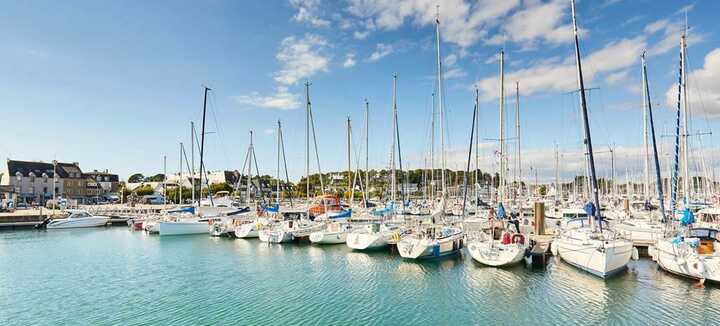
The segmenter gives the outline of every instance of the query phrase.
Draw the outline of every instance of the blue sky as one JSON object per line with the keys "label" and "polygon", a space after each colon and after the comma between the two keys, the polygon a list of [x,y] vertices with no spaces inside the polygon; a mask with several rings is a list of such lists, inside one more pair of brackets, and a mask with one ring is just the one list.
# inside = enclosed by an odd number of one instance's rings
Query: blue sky
{"label": "blue sky", "polygon": [[[498,50],[505,48],[509,124],[514,124],[514,81],[520,82],[524,168],[535,167],[543,178],[552,175],[554,141],[563,149],[563,174],[581,173],[581,159],[575,154],[581,143],[576,97],[567,93],[576,88],[568,1],[419,0],[397,1],[361,0],[333,1],[215,1],[75,1],[71,5],[54,1],[18,1],[6,3],[0,14],[0,28],[4,31],[0,49],[0,105],[3,109],[0,133],[0,158],[78,161],[84,169],[110,169],[125,178],[132,172],[160,173],[163,154],[168,156],[169,171],[177,171],[179,142],[189,143],[189,121],[200,122],[203,84],[212,87],[208,123],[207,166],[211,169],[240,169],[251,129],[255,131],[256,150],[262,173],[274,174],[276,145],[273,131],[277,118],[283,121],[290,176],[295,179],[304,173],[304,138],[303,81],[310,80],[323,171],[345,168],[345,117],[351,115],[357,152],[362,132],[364,98],[371,102],[370,159],[373,168],[389,165],[392,74],[397,72],[400,133],[406,165],[422,168],[429,145],[430,98],[435,70],[434,27],[435,4],[440,4],[442,54],[444,63],[449,167],[460,169],[469,136],[474,84],[481,88],[481,137],[498,138]],[[714,15],[720,8],[717,1],[582,1],[577,4],[587,85],[598,88],[589,97],[595,147],[618,144],[619,171],[638,169],[641,138],[640,52],[647,48],[651,89],[658,128],[669,130],[673,114],[669,105],[678,65],[678,45],[686,8],[690,24],[689,53],[692,125],[694,131],[716,130],[720,109],[720,54]],[[494,142],[484,141],[481,168],[495,169]],[[718,147],[713,135],[702,138],[703,147]],[[609,159],[600,153],[601,174],[608,172]],[[714,167],[715,151],[708,151],[707,158]]]}

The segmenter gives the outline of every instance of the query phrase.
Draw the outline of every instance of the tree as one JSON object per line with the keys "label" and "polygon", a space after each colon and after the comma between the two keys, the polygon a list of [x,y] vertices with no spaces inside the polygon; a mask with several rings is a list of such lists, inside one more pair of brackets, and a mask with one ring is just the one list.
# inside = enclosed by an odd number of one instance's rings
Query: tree
{"label": "tree", "polygon": [[546,185],[541,185],[538,190],[539,195],[541,196],[545,196],[547,192],[547,188]]}
{"label": "tree", "polygon": [[138,183],[142,182],[145,178],[141,173],[135,173],[128,178],[128,182],[131,183]]}
{"label": "tree", "polygon": [[134,192],[137,196],[143,196],[150,195],[154,194],[155,191],[154,190],[150,185],[144,185],[144,186],[136,188]]}
{"label": "tree", "polygon": [[145,179],[146,182],[163,182],[165,179],[165,175],[163,174],[157,174],[153,176]]}

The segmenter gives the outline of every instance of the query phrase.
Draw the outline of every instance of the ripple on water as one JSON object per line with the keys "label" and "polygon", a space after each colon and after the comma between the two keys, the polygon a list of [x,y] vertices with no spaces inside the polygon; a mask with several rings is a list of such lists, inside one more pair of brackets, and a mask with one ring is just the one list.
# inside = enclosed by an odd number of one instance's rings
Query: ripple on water
{"label": "ripple on water", "polygon": [[673,324],[680,315],[687,324],[714,323],[719,312],[720,290],[714,287],[696,288],[693,283],[658,270],[653,262],[646,260],[631,262],[629,271],[608,280],[602,280],[554,259],[545,270],[530,269],[523,266],[502,269],[480,266],[467,255],[427,261],[410,261],[386,252],[353,252],[343,245],[322,246],[289,244],[271,245],[254,240],[211,238],[207,236],[158,237],[120,229],[0,232],[0,325],[48,324],[136,325],[159,324],[343,324],[379,325],[396,324],[558,324]]}

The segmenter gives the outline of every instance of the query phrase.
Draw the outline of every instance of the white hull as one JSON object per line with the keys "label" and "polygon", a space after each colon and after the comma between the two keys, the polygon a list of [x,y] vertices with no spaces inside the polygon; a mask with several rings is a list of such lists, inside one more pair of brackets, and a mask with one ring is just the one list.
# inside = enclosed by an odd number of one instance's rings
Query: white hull
{"label": "white hull", "polygon": [[468,243],[467,247],[470,254],[474,260],[484,265],[497,267],[510,266],[519,263],[523,258],[525,254],[527,246],[521,243],[509,244],[503,244],[499,241],[491,240],[489,239],[485,241],[472,241]]}
{"label": "white hull", "polygon": [[633,249],[633,245],[631,241],[623,239],[616,239],[604,241],[596,239],[582,238],[590,232],[572,230],[565,233],[552,243],[561,259],[574,266],[597,276],[605,278],[625,269],[632,255]]}
{"label": "white hull", "polygon": [[657,241],[657,245],[651,250],[652,257],[662,269],[674,274],[694,279],[704,279],[716,282],[720,282],[720,256],[713,255],[709,256],[700,255],[696,254],[695,249],[691,248],[685,243],[680,243],[674,246],[671,239],[662,239]]}
{"label": "white hull", "polygon": [[309,239],[312,243],[319,244],[339,244],[346,243],[347,237],[347,232],[341,231],[317,231],[319,232],[314,232],[310,234]]}
{"label": "white hull", "polygon": [[207,222],[194,220],[189,221],[162,221],[158,223],[158,231],[161,236],[174,235],[181,235],[204,234],[208,234],[209,226]]}
{"label": "white hull", "polygon": [[256,223],[246,223],[240,225],[236,227],[234,233],[235,237],[240,238],[258,238],[259,236],[259,231],[258,231]]}
{"label": "white hull", "polygon": [[94,217],[80,218],[70,218],[53,220],[47,225],[47,229],[54,229],[77,228],[82,228],[97,227],[106,225],[109,221],[109,217],[95,216]]}
{"label": "white hull", "polygon": [[259,239],[264,242],[273,243],[283,243],[293,241],[294,239],[292,232],[284,230],[261,230],[259,233]]}
{"label": "white hull", "polygon": [[392,233],[388,234],[384,234],[384,232],[376,232],[374,233],[349,233],[346,238],[346,243],[348,247],[354,250],[373,250],[382,248],[387,246],[389,241],[392,237]]}
{"label": "white hull", "polygon": [[460,233],[449,237],[441,239],[406,237],[397,243],[398,251],[403,258],[412,259],[419,259],[434,258],[454,254],[458,252],[463,247],[463,241],[462,234]]}

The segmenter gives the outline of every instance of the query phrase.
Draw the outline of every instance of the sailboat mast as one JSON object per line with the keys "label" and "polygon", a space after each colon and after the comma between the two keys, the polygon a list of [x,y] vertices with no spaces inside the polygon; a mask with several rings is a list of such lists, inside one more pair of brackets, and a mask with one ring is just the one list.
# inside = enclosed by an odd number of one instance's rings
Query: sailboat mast
{"label": "sailboat mast", "polygon": [[434,201],[435,189],[435,176],[434,172],[435,166],[435,155],[434,151],[435,143],[435,119],[436,115],[435,108],[435,94],[434,91],[431,95],[432,99],[431,129],[431,137],[430,160],[430,196]]}
{"label": "sailboat mast", "polygon": [[555,143],[555,197],[556,201],[559,201],[562,195],[562,192],[560,188],[559,177],[559,152],[558,145],[559,144]]}
{"label": "sailboat mast", "polygon": [[392,125],[393,123],[392,134],[391,165],[391,202],[394,203],[396,199],[396,166],[395,162],[396,136],[396,121],[397,117],[396,96],[396,86],[397,76],[395,73],[393,76],[393,89],[392,102],[393,100],[392,109]]}
{"label": "sailboat mast", "polygon": [[692,184],[690,179],[689,166],[689,148],[688,144],[689,128],[689,112],[687,90],[687,54],[686,50],[687,44],[686,34],[684,32],[681,38],[681,55],[682,77],[683,112],[682,139],[683,167],[683,184],[684,196],[689,202],[692,191]]}
{"label": "sailboat mast", "polygon": [[516,82],[516,117],[515,115],[516,123],[516,136],[517,140],[516,157],[516,165],[517,169],[516,171],[516,175],[519,179],[519,183],[517,185],[517,189],[519,189],[518,195],[522,198],[523,190],[522,182],[523,184],[522,176],[521,153],[521,147],[520,114],[519,89],[519,82]]}
{"label": "sailboat mast", "polygon": [[251,198],[251,184],[252,174],[253,152],[254,154],[253,147],[253,133],[251,129],[250,134],[250,143],[248,153],[248,168],[247,189],[247,197],[248,204]]}
{"label": "sailboat mast", "polygon": [[[347,116],[347,156],[348,168],[347,172],[348,178],[348,199],[353,197],[351,195],[353,192],[351,178],[352,180],[351,159],[351,123],[350,116]],[[348,204],[352,205],[352,201]]]}
{"label": "sailboat mast", "polygon": [[203,179],[204,167],[204,146],[205,130],[205,126],[207,102],[207,95],[210,88],[204,86],[204,93],[203,114],[201,128],[201,133],[200,156],[200,196],[202,196]]}
{"label": "sailboat mast", "polygon": [[583,79],[579,41],[575,9],[575,1],[571,0],[572,13],[573,29],[575,44],[575,49],[577,69],[578,84],[580,92],[580,100],[586,149],[588,157],[588,166],[590,177],[590,185],[592,193],[592,197],[595,207],[595,216],[598,220],[599,229],[602,231],[601,210],[597,185],[594,157],[589,123],[585,93],[585,87]]}
{"label": "sailboat mast", "polygon": [[442,184],[441,186],[443,199],[447,195],[446,188],[446,184],[445,171],[446,167],[445,152],[445,135],[444,130],[445,124],[445,120],[442,96],[443,91],[442,84],[442,63],[440,49],[440,32],[439,28],[440,24],[439,15],[439,6],[437,6],[436,23],[436,39],[437,61],[437,82],[438,102],[439,106],[441,135],[440,134],[441,142],[441,180]]}
{"label": "sailboat mast", "polygon": [[[649,155],[648,130],[648,107],[649,103],[647,98],[644,93],[642,97],[643,103],[643,110],[642,108],[643,116],[643,153],[644,173],[644,177],[643,194],[645,201],[648,201],[650,196],[649,189],[650,185],[649,166]],[[642,81],[643,93],[646,88],[646,80],[644,74],[644,68],[643,69],[643,76]],[[642,58],[643,68],[644,66],[644,52]]]}
{"label": "sailboat mast", "polygon": [[310,82],[306,81],[305,85],[306,89],[306,169],[305,173],[306,177],[306,199],[309,203],[310,199],[310,175],[309,173],[310,159],[310,105],[309,90]]}
{"label": "sailboat mast", "polygon": [[369,146],[369,103],[367,99],[365,101],[365,203],[367,208],[367,204],[369,193]]}
{"label": "sailboat mast", "polygon": [[191,177],[192,189],[191,193],[192,199],[192,204],[194,207],[195,203],[195,191],[196,187],[195,178],[195,167],[194,163],[195,143],[195,131],[194,122],[190,121],[191,127]]}
{"label": "sailboat mast", "polygon": [[180,142],[180,150],[179,171],[179,179],[177,189],[179,197],[178,200],[178,204],[182,206],[182,197],[183,177],[183,144],[184,143]]}
{"label": "sailboat mast", "polygon": [[277,165],[276,176],[277,180],[276,187],[276,197],[277,203],[279,206],[281,198],[280,191],[280,166],[281,150],[282,152],[281,145],[281,122],[279,119],[277,122],[278,126],[277,135]]}
{"label": "sailboat mast", "polygon": [[665,213],[665,210],[662,181],[660,170],[659,159],[652,112],[652,107],[650,94],[647,75],[647,68],[645,58],[645,52],[643,52],[641,58],[644,89],[646,99],[650,130],[652,137],[653,155],[655,164],[656,180],[659,203],[663,221],[667,221]]}
{"label": "sailboat mast", "polygon": [[505,202],[505,169],[506,171],[505,162],[505,101],[504,78],[504,48],[500,53],[500,103],[499,124],[500,122],[499,131],[500,129],[499,142],[500,146],[499,155],[500,162],[499,167],[500,171],[499,175],[498,198],[499,202]]}
{"label": "sailboat mast", "polygon": [[479,198],[478,194],[479,182],[479,175],[480,171],[479,166],[479,109],[479,90],[476,86],[475,91],[475,105],[477,112],[475,115],[475,129],[476,129],[474,142],[475,140],[475,176],[474,185],[476,204],[477,206],[478,202],[477,199]]}

